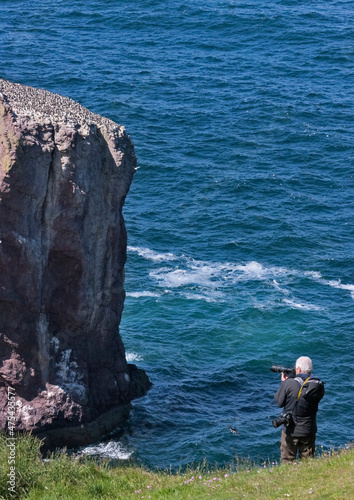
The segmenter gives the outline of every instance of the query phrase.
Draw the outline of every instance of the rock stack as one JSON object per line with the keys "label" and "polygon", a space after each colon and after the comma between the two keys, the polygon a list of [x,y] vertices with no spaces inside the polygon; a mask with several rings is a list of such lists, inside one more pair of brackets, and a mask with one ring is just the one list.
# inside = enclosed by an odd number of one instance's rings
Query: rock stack
{"label": "rock stack", "polygon": [[16,419],[13,426],[18,430],[30,430],[44,437],[53,445],[77,445],[95,441],[121,424],[128,412],[130,400],[145,394],[151,385],[145,372],[126,362],[124,347],[118,332],[124,301],[124,267],[126,259],[126,233],[122,212],[122,207],[136,168],[136,159],[132,142],[123,127],[90,111],[68,98],[0,79],[0,429],[7,429],[8,388],[16,392]]}

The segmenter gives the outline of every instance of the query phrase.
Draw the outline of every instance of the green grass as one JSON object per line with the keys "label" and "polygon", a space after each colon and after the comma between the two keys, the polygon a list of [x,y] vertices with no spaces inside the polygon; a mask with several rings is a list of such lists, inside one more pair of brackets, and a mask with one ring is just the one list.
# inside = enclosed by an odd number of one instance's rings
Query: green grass
{"label": "green grass", "polygon": [[108,462],[98,462],[88,459],[75,460],[63,452],[52,455],[51,460],[43,463],[39,450],[40,444],[37,439],[29,435],[16,439],[16,495],[10,494],[7,483],[9,470],[7,439],[3,434],[0,438],[0,499],[18,498],[28,500],[124,499],[142,499],[149,500],[176,499],[180,500],[189,499],[199,500],[212,498],[224,500],[262,499],[273,500],[290,498],[291,500],[316,499],[354,499],[354,449],[333,451],[313,460],[297,462],[292,465],[254,467],[244,462],[236,467],[233,465],[227,468],[210,468],[204,464],[198,467],[191,467],[186,471],[175,473],[168,471],[151,471],[129,462],[116,467],[109,467]]}

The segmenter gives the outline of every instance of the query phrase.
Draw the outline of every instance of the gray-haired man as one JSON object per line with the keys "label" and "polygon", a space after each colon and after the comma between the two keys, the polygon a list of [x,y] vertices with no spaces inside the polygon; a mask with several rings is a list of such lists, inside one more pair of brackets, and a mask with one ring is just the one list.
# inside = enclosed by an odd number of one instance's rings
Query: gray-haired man
{"label": "gray-haired man", "polygon": [[296,371],[296,376],[292,378],[282,372],[281,377],[281,384],[274,397],[275,401],[278,406],[283,408],[283,414],[291,413],[292,417],[287,425],[284,424],[281,439],[281,461],[284,463],[289,463],[295,460],[298,452],[300,458],[313,458],[315,453],[315,439],[317,430],[316,417],[319,402],[322,398],[324,394],[324,386],[322,381],[318,378],[310,376],[314,365],[309,357],[303,356],[297,359],[295,367]]}

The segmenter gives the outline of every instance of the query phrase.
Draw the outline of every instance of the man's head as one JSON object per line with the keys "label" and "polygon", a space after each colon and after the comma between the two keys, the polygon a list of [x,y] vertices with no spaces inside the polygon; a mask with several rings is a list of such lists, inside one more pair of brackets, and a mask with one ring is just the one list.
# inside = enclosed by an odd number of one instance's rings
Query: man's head
{"label": "man's head", "polygon": [[302,373],[310,375],[313,369],[313,366],[312,361],[309,357],[305,356],[301,356],[303,357],[299,357],[296,361],[295,367],[296,369],[296,373]]}

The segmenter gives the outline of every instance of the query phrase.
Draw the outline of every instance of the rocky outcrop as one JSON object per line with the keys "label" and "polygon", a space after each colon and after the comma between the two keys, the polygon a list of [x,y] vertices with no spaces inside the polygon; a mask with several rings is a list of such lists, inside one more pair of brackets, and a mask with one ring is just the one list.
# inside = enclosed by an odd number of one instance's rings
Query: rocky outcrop
{"label": "rocky outcrop", "polygon": [[15,428],[48,434],[53,439],[70,445],[94,440],[118,425],[126,413],[126,404],[147,392],[150,383],[145,373],[126,362],[124,347],[118,332],[124,301],[124,266],[126,259],[126,233],[122,212],[122,207],[136,168],[136,161],[133,146],[123,127],[86,109],[70,99],[45,91],[0,80],[0,379],[0,427],[5,430],[7,423],[8,386],[15,390],[17,407]]}

